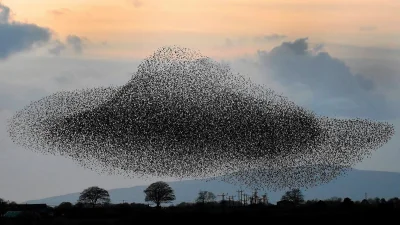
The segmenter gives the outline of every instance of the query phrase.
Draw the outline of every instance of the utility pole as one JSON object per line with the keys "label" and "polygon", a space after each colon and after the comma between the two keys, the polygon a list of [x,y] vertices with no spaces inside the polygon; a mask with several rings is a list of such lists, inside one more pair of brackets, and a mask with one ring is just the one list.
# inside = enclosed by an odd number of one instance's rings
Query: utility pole
{"label": "utility pole", "polygon": [[228,196],[228,205],[231,205],[231,200],[234,206],[234,197],[236,196]]}
{"label": "utility pole", "polygon": [[256,188],[253,194],[253,199],[252,197],[253,200],[251,204],[257,204],[258,198],[257,194],[259,193],[257,191],[259,190]]}
{"label": "utility pole", "polygon": [[228,194],[223,193],[220,195],[217,196],[222,196],[222,201],[225,201],[225,196]]}
{"label": "utility pole", "polygon": [[243,204],[242,200],[243,202],[243,190],[239,190],[237,191],[238,195],[238,200],[241,206]]}

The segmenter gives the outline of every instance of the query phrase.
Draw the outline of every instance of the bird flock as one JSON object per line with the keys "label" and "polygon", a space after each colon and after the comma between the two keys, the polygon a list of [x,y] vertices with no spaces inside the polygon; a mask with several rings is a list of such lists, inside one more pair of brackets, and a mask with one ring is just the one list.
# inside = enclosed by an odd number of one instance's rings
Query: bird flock
{"label": "bird flock", "polygon": [[331,181],[341,175],[390,140],[394,133],[394,127],[388,123],[362,119],[341,119],[324,117],[299,106],[262,85],[255,84],[241,75],[232,72],[229,66],[215,61],[193,50],[177,46],[164,46],[143,60],[132,77],[125,85],[59,92],[34,102],[14,114],[9,121],[8,131],[12,140],[17,144],[40,153],[59,155],[70,158],[84,167],[111,174],[123,174],[130,177],[169,177],[182,179],[193,178],[219,179],[236,184],[253,188],[265,188],[277,190],[295,187],[310,187]]}

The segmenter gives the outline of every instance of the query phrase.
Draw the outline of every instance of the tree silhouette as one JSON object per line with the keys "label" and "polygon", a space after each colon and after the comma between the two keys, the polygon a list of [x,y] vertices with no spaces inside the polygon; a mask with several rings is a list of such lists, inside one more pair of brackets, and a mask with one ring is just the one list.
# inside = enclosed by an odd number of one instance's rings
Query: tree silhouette
{"label": "tree silhouette", "polygon": [[104,189],[100,188],[96,186],[94,186],[86,189],[81,193],[79,198],[78,203],[89,204],[94,208],[96,204],[103,203],[109,203],[110,201],[110,197],[108,191]]}
{"label": "tree silhouette", "polygon": [[57,207],[59,209],[69,209],[73,208],[73,204],[69,202],[64,202],[60,203]]}
{"label": "tree silhouette", "polygon": [[329,198],[327,201],[335,202],[336,203],[341,203],[342,202],[342,198],[334,196],[334,197]]}
{"label": "tree silhouette", "polygon": [[[1,213],[1,209],[6,207],[8,205],[8,201],[4,200],[5,199],[0,198],[0,215]],[[0,216],[1,218],[1,214]]]}
{"label": "tree silhouette", "polygon": [[300,189],[299,189],[295,188],[297,189],[293,189],[289,191],[288,191],[282,196],[281,201],[287,201],[291,202],[295,205],[298,205],[304,202],[304,196]]}
{"label": "tree silhouette", "polygon": [[399,198],[395,197],[390,199],[386,202],[393,203],[397,203],[399,200]]}
{"label": "tree silhouette", "polygon": [[201,191],[198,193],[198,197],[196,198],[196,202],[200,203],[213,202],[216,200],[216,197],[214,193],[207,191]]}
{"label": "tree silhouette", "polygon": [[346,207],[350,207],[350,206],[354,205],[354,202],[349,198],[347,197],[343,200],[342,205]]}
{"label": "tree silhouette", "polygon": [[145,200],[146,202],[150,201],[155,203],[158,209],[159,207],[160,209],[160,204],[163,203],[167,203],[172,201],[175,200],[175,196],[173,190],[167,183],[160,181],[153,183],[143,191],[146,195]]}

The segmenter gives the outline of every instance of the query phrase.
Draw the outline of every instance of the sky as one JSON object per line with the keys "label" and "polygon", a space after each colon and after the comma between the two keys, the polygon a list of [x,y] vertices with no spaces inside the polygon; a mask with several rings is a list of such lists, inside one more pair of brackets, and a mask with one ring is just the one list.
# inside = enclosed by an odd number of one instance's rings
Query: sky
{"label": "sky", "polygon": [[[124,84],[129,80],[142,59],[164,45],[177,45],[192,48],[216,60],[229,63],[233,70],[286,96],[291,100],[322,115],[344,118],[359,117],[389,122],[400,128],[400,25],[400,1],[393,0],[212,0],[4,0],[0,4],[0,198],[19,202],[81,191],[90,186],[96,185],[107,189],[149,184],[153,180],[128,179],[121,176],[110,176],[82,168],[70,159],[32,152],[13,144],[6,131],[7,119],[31,102],[59,91]],[[400,134],[396,133],[391,140],[354,168],[362,169],[400,172]]]}

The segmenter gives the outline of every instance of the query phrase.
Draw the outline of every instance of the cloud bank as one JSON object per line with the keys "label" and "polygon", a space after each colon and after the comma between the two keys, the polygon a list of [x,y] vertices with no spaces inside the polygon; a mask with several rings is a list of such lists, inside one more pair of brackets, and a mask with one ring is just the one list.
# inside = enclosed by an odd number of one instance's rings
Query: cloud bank
{"label": "cloud bank", "polygon": [[[303,91],[311,91],[312,95],[311,103],[311,107],[319,112],[330,116],[359,117],[379,119],[384,119],[391,118],[397,114],[396,111],[387,100],[383,94],[377,91],[376,83],[369,79],[359,74],[353,74],[348,66],[342,61],[333,57],[326,52],[316,52],[315,49],[309,49],[308,38],[303,38],[290,42],[285,42],[269,51],[258,51],[258,57],[261,73],[266,76],[271,76],[273,80],[277,81],[288,89],[300,93]],[[301,89],[295,89],[301,85]]]}
{"label": "cloud bank", "polygon": [[85,46],[84,41],[88,40],[87,39],[83,37],[80,37],[76,35],[68,35],[66,38],[65,42],[59,41],[61,40],[56,40],[52,48],[48,49],[48,52],[53,55],[57,56],[61,55],[61,53],[71,47],[75,54],[82,54]]}
{"label": "cloud bank", "polygon": [[17,53],[25,51],[32,49],[35,45],[39,45],[44,44],[49,42],[51,38],[51,31],[47,28],[41,27],[34,24],[22,23],[14,21],[11,21],[10,14],[11,11],[10,8],[0,3],[0,60],[4,60]]}
{"label": "cloud bank", "polygon": [[66,45],[60,41],[58,40],[55,41],[55,46],[52,48],[51,48],[48,50],[50,54],[58,56],[62,53],[61,52],[65,50],[66,49]]}
{"label": "cloud bank", "polygon": [[69,35],[66,40],[67,42],[67,44],[71,45],[75,53],[81,54],[82,53],[83,45],[83,39],[81,37],[74,35]]}

